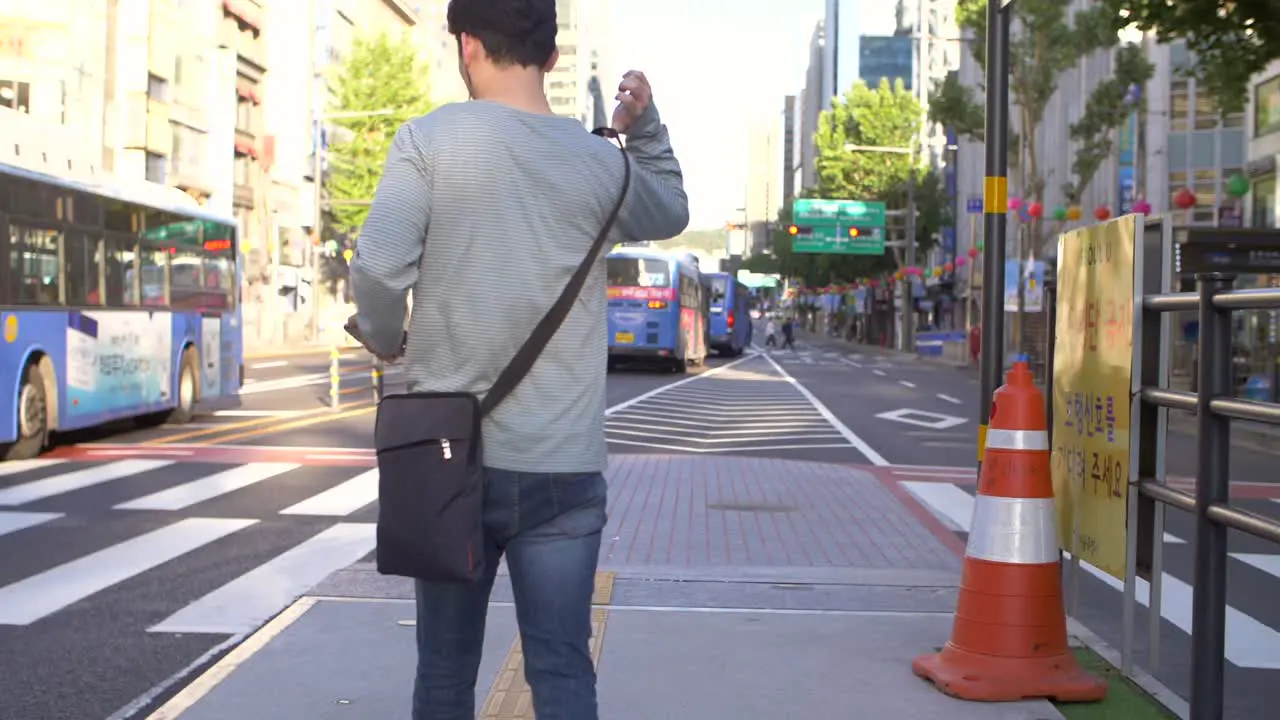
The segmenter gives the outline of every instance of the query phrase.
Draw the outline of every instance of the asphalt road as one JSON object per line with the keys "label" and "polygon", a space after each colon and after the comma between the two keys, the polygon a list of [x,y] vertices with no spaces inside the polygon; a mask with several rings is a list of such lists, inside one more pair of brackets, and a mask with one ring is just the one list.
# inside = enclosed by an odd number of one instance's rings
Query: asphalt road
{"label": "asphalt road", "polygon": [[[190,425],[139,430],[126,423],[59,438],[59,447],[41,462],[0,465],[0,695],[0,720],[116,720],[137,715],[183,683],[193,667],[203,666],[333,571],[368,556],[374,545],[376,478],[371,452],[373,394],[367,357],[354,352],[341,360],[340,406],[329,409],[329,359],[322,354],[250,361],[242,408],[200,416]],[[633,368],[610,374],[607,434],[614,453],[709,454],[822,461],[863,466],[906,489],[964,538],[972,504],[978,385],[975,374],[831,342],[802,343],[799,352],[769,352],[713,362],[685,377]],[[1274,670],[1280,666],[1279,554],[1265,544],[1233,537],[1229,616],[1229,718],[1267,718],[1280,699]],[[1171,511],[1167,531],[1160,678],[1185,694],[1188,648],[1191,523]],[[1111,644],[1120,645],[1120,593],[1097,576],[1083,576],[1076,615]],[[1235,479],[1274,483],[1274,456],[1235,448]],[[1192,475],[1194,446],[1187,438],[1170,444],[1171,474]],[[1239,501],[1253,511],[1280,514],[1280,503],[1264,497]],[[393,371],[385,391],[404,387]]]}

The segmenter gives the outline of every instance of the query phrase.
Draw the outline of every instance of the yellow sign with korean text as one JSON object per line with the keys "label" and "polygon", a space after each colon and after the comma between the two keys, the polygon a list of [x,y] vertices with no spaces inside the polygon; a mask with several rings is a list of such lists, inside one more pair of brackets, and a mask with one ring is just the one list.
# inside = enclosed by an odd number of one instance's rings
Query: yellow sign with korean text
{"label": "yellow sign with korean text", "polygon": [[1124,579],[1127,541],[1127,507],[1130,457],[1131,393],[1133,370],[1135,255],[1138,216],[1131,215],[1061,234],[1058,246],[1058,291],[1053,385],[1052,472],[1061,548],[1117,578]]}

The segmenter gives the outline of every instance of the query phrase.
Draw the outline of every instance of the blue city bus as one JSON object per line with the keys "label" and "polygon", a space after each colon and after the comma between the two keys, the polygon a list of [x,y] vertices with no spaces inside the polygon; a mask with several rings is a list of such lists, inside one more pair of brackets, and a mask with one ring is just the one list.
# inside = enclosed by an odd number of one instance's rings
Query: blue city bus
{"label": "blue city bus", "polygon": [[692,256],[675,257],[651,250],[623,248],[607,255],[609,366],[612,370],[618,362],[637,361],[658,362],[679,373],[687,372],[690,365],[704,365],[708,351],[707,297],[696,258]]}
{"label": "blue city bus", "polygon": [[753,333],[751,310],[752,298],[748,287],[728,273],[711,273],[704,276],[709,296],[709,317],[710,347],[723,357],[738,357],[751,345]]}
{"label": "blue city bus", "polygon": [[133,417],[142,426],[189,422],[198,406],[236,406],[243,376],[238,245],[234,220],[201,210],[178,189],[146,184],[128,189],[69,180],[0,164],[0,256],[6,260],[6,272],[0,273],[0,460],[37,457],[50,443],[51,434]]}

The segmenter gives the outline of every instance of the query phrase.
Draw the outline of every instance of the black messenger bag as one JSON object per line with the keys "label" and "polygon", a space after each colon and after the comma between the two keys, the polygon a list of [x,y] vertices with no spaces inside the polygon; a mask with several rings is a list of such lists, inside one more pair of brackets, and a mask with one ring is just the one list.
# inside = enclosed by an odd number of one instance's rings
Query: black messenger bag
{"label": "black messenger bag", "polygon": [[481,576],[484,559],[482,518],[484,493],[482,420],[518,386],[568,315],[605,244],[629,189],[631,170],[629,155],[623,150],[625,170],[623,189],[591,248],[559,296],[482,399],[470,392],[423,392],[385,396],[378,405],[375,428],[375,442],[379,473],[379,511],[377,525],[377,568],[380,573],[437,582],[473,582]]}

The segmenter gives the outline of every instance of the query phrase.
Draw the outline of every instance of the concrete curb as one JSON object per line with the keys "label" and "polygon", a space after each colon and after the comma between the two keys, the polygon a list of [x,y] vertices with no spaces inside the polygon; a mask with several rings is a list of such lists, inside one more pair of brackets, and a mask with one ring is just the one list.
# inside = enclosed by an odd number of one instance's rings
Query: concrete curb
{"label": "concrete curb", "polygon": [[[1189,703],[1141,667],[1135,667],[1133,673],[1127,677],[1166,709],[1182,720],[1190,720]],[[1118,649],[1111,646],[1074,618],[1067,617],[1068,634],[1084,646],[1096,653],[1118,670],[1122,667],[1121,655]]]}

